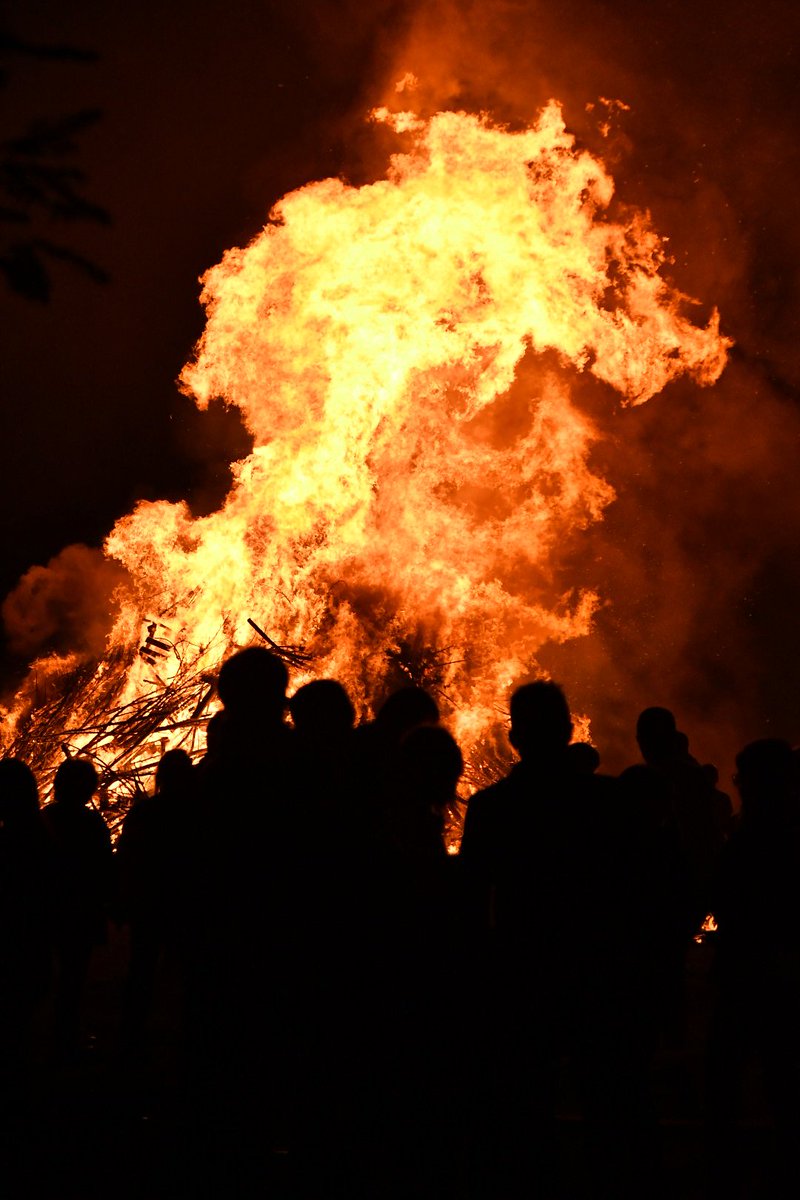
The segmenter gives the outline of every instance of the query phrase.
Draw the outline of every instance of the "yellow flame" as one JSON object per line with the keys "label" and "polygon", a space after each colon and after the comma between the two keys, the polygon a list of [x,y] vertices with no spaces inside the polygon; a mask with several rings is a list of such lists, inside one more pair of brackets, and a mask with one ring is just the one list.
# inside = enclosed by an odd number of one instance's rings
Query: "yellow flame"
{"label": "yellow flame", "polygon": [[[553,556],[565,536],[599,519],[614,490],[586,466],[597,431],[569,396],[569,374],[588,371],[634,405],[646,400],[683,372],[711,384],[723,370],[728,342],[720,336],[716,312],[704,329],[686,317],[687,300],[663,280],[664,245],[641,212],[615,222],[608,214],[614,183],[600,161],[575,144],[554,101],[529,128],[512,131],[483,116],[443,111],[427,122],[412,113],[372,112],[405,140],[385,179],[357,188],[335,178],[313,183],[282,198],[249,246],[229,250],[202,280],[208,324],[180,383],[202,409],[216,396],[239,408],[254,439],[253,453],[234,466],[234,485],[220,512],[195,520],[185,504],[141,503],[114,527],[104,549],[131,573],[110,645],[135,647],[146,615],[163,618],[174,642],[212,670],[227,651],[250,640],[249,615],[278,642],[302,645],[314,658],[294,686],[312,674],[341,678],[363,714],[399,664],[428,661],[428,678],[452,704],[451,725],[467,752],[494,727],[514,681],[537,672],[536,655],[543,643],[587,634],[598,599],[589,589],[554,595]],[[121,698],[135,697],[153,671],[139,658],[120,684]],[[177,659],[158,663],[163,682],[177,670]]]}

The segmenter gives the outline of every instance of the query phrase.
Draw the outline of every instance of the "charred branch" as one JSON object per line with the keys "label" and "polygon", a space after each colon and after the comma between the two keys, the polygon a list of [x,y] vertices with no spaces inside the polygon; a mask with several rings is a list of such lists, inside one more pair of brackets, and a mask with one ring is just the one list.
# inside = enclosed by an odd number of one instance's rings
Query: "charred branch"
{"label": "charred branch", "polygon": [[248,616],[247,622],[253,629],[267,644],[276,655],[292,666],[299,667],[306,666],[314,657],[300,645],[281,645],[277,643]]}

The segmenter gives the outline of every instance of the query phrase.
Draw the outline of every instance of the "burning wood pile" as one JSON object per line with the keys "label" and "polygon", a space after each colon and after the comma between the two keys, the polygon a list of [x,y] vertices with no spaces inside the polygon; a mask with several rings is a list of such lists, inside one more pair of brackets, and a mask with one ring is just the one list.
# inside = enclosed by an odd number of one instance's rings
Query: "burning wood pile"
{"label": "burning wood pile", "polygon": [[168,747],[181,746],[195,758],[205,750],[205,728],[210,715],[209,706],[214,693],[213,679],[191,659],[184,660],[168,684],[153,676],[140,694],[122,703],[115,702],[119,691],[119,672],[130,668],[129,656],[121,652],[109,656],[100,667],[96,662],[80,666],[70,674],[59,676],[56,693],[20,710],[12,737],[4,747],[5,753],[24,759],[36,774],[43,799],[49,795],[56,769],[64,757],[89,757],[99,773],[98,801],[112,832],[116,831],[134,798],[149,786],[160,757]]}
{"label": "burning wood pile", "polygon": [[[215,707],[215,670],[209,669],[209,647],[195,648],[168,640],[167,628],[156,620],[146,623],[144,639],[133,654],[120,648],[99,662],[83,663],[63,673],[48,673],[40,685],[35,672],[29,681],[29,703],[19,703],[12,736],[3,744],[4,753],[24,760],[35,773],[44,798],[50,795],[54,773],[64,757],[84,756],[94,762],[99,778],[98,801],[113,834],[136,796],[149,789],[160,758],[167,749],[181,747],[196,759],[206,751],[206,727]],[[305,666],[310,659],[300,646],[280,646],[248,617],[250,628],[291,667]],[[119,685],[133,667],[133,656],[149,668],[141,682],[139,694],[119,703]],[[158,669],[169,666],[168,678]]]}

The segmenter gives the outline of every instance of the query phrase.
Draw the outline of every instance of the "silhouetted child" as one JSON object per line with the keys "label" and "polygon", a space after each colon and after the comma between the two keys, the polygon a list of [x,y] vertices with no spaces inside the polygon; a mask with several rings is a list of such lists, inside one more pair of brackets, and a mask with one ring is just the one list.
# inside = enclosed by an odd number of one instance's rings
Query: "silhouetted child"
{"label": "silhouetted child", "polygon": [[94,947],[106,943],[107,925],[113,894],[113,858],[109,831],[100,813],[88,807],[97,789],[98,777],[94,765],[87,759],[66,759],[57,770],[54,782],[54,799],[42,812],[52,838],[54,853],[54,928],[56,971],[55,1016],[55,1054],[60,1061],[74,1061],[80,1049],[82,999]]}

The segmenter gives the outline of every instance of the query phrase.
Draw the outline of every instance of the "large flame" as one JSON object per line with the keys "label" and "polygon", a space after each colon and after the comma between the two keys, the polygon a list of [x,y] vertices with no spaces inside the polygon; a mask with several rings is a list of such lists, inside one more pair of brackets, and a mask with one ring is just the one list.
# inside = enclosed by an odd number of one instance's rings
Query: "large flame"
{"label": "large flame", "polygon": [[[597,431],[570,396],[567,380],[588,371],[630,403],[644,402],[683,372],[708,385],[719,376],[727,355],[715,312],[706,328],[690,323],[687,300],[663,279],[664,245],[641,212],[610,219],[613,182],[598,158],[576,147],[554,101],[529,128],[513,131],[464,112],[441,112],[427,122],[407,113],[373,112],[405,141],[386,178],[361,188],[328,178],[282,198],[261,233],[245,249],[232,249],[203,278],[207,328],[180,382],[202,409],[216,396],[239,408],[254,440],[253,453],[234,466],[234,484],[220,512],[194,519],[185,504],[142,503],[112,529],[104,550],[129,571],[106,658],[90,677],[104,680],[103,703],[121,705],[174,685],[186,668],[212,673],[225,653],[254,639],[250,618],[278,644],[300,647],[292,686],[314,675],[340,678],[363,714],[403,672],[437,689],[467,756],[497,724],[499,709],[515,681],[535,674],[541,645],[589,633],[596,596],[577,582],[566,596],[554,584],[554,563],[566,538],[600,518],[614,491],[586,465]],[[77,688],[61,723],[67,730],[81,727],[83,689]],[[112,733],[92,745],[109,763],[120,759]],[[65,668],[64,661],[37,664],[36,678]],[[170,745],[184,736],[172,715]]]}

